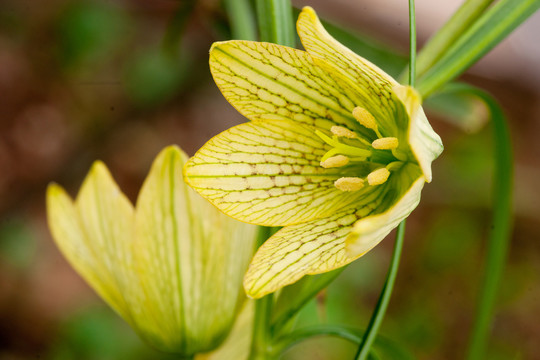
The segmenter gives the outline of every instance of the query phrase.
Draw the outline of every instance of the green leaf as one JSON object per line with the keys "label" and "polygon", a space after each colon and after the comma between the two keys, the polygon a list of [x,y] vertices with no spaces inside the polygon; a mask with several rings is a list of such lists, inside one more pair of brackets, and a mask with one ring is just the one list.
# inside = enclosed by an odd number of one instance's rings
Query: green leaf
{"label": "green leaf", "polygon": [[272,320],[272,327],[273,331],[279,333],[294,317],[303,307],[321,291],[328,286],[331,282],[337,278],[346,267],[345,266],[333,271],[313,276],[307,276],[293,284],[283,288],[278,297],[275,305]]}
{"label": "green leaf", "polygon": [[[366,331],[352,328],[347,326],[326,324],[322,325],[316,325],[297,329],[290,333],[280,337],[275,341],[272,351],[275,356],[289,349],[298,343],[316,336],[328,336],[337,337],[351,342],[357,345],[361,343],[362,338],[366,333]],[[399,344],[392,340],[378,334],[374,341],[374,346],[378,354],[384,354],[383,359],[415,360],[414,356]]]}
{"label": "green leaf", "polygon": [[493,197],[494,201],[492,220],[492,228],[490,233],[484,270],[474,322],[467,355],[467,359],[471,360],[483,358],[487,344],[490,331],[492,326],[495,303],[509,247],[512,224],[513,161],[510,134],[504,113],[498,104],[490,95],[479,89],[463,84],[454,84],[443,91],[466,93],[475,95],[485,102],[491,113],[494,132],[495,148],[495,160]]}
{"label": "green leaf", "polygon": [[531,15],[540,7],[540,0],[501,0],[481,16],[459,39],[431,69],[418,79],[418,89],[422,96],[426,97],[463,72],[488,52]]}
{"label": "green leaf", "polygon": [[233,39],[244,40],[256,40],[256,32],[255,21],[252,14],[251,6],[248,0],[225,0],[224,3],[228,15],[230,20],[231,28],[231,34]]}
{"label": "green leaf", "polygon": [[456,42],[459,38],[478,18],[483,12],[495,0],[466,0],[462,5],[442,27],[431,37],[418,54],[417,61],[417,76],[421,76],[437,61],[446,53],[446,50],[450,48],[452,44]]}
{"label": "green leaf", "polygon": [[482,129],[489,119],[489,111],[485,103],[472,94],[455,92],[451,93],[442,91],[434,94],[425,100],[423,105],[430,114],[435,114],[439,118],[459,128],[466,133],[475,133]]}
{"label": "green leaf", "polygon": [[259,28],[261,41],[270,42],[291,47],[295,47],[295,39],[294,24],[292,16],[292,8],[290,0],[256,0],[257,17],[259,22]]}

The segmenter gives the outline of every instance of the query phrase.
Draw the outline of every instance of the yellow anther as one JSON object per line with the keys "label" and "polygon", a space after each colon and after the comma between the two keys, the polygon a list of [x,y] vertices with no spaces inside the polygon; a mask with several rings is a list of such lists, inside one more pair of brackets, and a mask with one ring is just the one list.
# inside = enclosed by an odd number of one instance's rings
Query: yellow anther
{"label": "yellow anther", "polygon": [[355,191],[359,190],[364,187],[364,180],[360,178],[356,177],[342,177],[335,181],[334,184],[336,188],[342,191]]}
{"label": "yellow anther", "polygon": [[361,107],[355,107],[352,112],[352,114],[357,121],[366,128],[371,129],[377,132],[378,128],[375,119],[371,113],[370,113],[365,109]]}
{"label": "yellow anther", "polygon": [[367,180],[369,184],[369,185],[373,186],[382,184],[386,182],[390,174],[389,170],[385,168],[381,168],[372,172],[367,176]]}
{"label": "yellow anther", "polygon": [[332,134],[339,137],[344,137],[348,138],[353,139],[357,137],[356,133],[344,127],[340,126],[332,126],[330,130],[331,130]]}
{"label": "yellow anther", "polygon": [[375,149],[386,150],[390,150],[394,149],[398,147],[398,139],[394,137],[387,137],[383,138],[377,139],[372,142],[372,147]]}
{"label": "yellow anther", "polygon": [[329,158],[325,160],[320,162],[320,165],[325,168],[332,168],[344,166],[348,164],[350,159],[346,156],[342,155],[337,155]]}

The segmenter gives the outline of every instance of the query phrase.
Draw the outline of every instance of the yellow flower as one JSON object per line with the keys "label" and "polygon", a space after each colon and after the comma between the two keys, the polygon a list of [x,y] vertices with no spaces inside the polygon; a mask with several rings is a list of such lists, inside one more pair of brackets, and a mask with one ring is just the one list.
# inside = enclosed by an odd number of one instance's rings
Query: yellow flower
{"label": "yellow flower", "polygon": [[182,168],[188,157],[176,147],[168,147],[158,155],[142,188],[135,208],[120,190],[103,163],[96,161],[84,182],[75,202],[57,184],[50,185],[47,192],[47,205],[48,221],[54,240],[69,262],[108,304],[134,328],[142,338],[159,350],[187,355],[211,350],[219,345],[231,328],[244,297],[241,290],[243,276],[254,249],[256,227],[238,222],[224,215],[182,182]]}
{"label": "yellow flower", "polygon": [[421,99],[414,89],[401,85],[380,69],[340,44],[325,31],[312,8],[305,7],[298,18],[297,28],[306,52],[268,43],[241,41],[214,43],[210,53],[210,67],[216,83],[227,100],[251,121],[229,129],[207,142],[187,164],[184,171],[188,184],[228,215],[246,222],[269,226],[285,226],[258,250],[244,279],[244,286],[249,296],[260,297],[296,281],[305,275],[326,272],[348,264],[373,248],[417,206],[424,183],[431,181],[431,163],[443,150],[440,138],[431,128],[421,106]]}

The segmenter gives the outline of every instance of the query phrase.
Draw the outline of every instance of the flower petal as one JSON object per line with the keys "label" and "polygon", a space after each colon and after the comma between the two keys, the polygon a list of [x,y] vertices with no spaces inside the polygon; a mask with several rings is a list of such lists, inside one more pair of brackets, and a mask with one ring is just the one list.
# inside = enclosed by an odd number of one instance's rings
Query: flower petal
{"label": "flower petal", "polygon": [[425,182],[424,176],[420,176],[397,202],[388,209],[382,213],[361,219],[356,222],[352,231],[346,242],[346,254],[350,257],[356,258],[361,256],[370,250],[375,246],[383,239],[404,219],[416,208],[420,200],[421,191]]}
{"label": "flower petal", "polygon": [[306,52],[274,44],[245,41],[228,41],[213,44],[210,53],[210,66],[214,79],[224,96],[238,111],[251,120],[293,120],[327,129],[333,125],[339,124],[353,129],[358,125],[352,116],[352,109],[356,106],[331,76],[313,64],[312,59]]}
{"label": "flower petal", "polygon": [[363,190],[352,194],[339,191],[334,185],[334,181],[347,173],[347,168],[327,169],[320,166],[320,159],[330,148],[315,133],[314,127],[290,121],[251,122],[239,125],[218,135],[205,144],[187,164],[185,168],[186,182],[226,214],[242,221],[269,226],[282,226],[309,221],[318,218],[331,215],[337,210],[363,196]]}
{"label": "flower petal", "polygon": [[345,240],[352,230],[356,221],[373,213],[384,199],[386,190],[384,185],[376,187],[360,201],[327,217],[298,225],[288,226],[280,230],[263,244],[256,253],[244,278],[244,287],[248,296],[258,298],[295,282],[304,276],[327,272],[345,265],[351,262],[360,256],[350,257],[345,252]]}
{"label": "flower petal", "polygon": [[256,253],[244,278],[244,287],[247,295],[254,298],[259,298],[297,281],[305,275],[325,272],[345,265],[355,259],[346,256],[345,249],[345,239],[352,230],[353,225],[360,218],[355,214],[356,208],[349,208],[332,216],[298,225],[288,226],[280,230],[263,244]]}
{"label": "flower petal", "polygon": [[432,161],[436,159],[443,151],[443,146],[441,138],[433,130],[426,117],[421,105],[421,98],[414,88],[408,86],[396,85],[393,90],[400,100],[403,102],[411,120],[409,127],[409,143],[412,151],[418,162],[423,172],[427,182],[431,182],[432,177],[431,166]]}
{"label": "flower petal", "polygon": [[315,12],[311,7],[307,6],[302,9],[297,22],[297,30],[303,46],[310,55],[324,60],[329,63],[333,64],[342,70],[344,74],[354,81],[359,81],[363,83],[375,81],[386,86],[391,86],[399,84],[394,79],[372,63],[356,54],[333,38],[322,25]]}
{"label": "flower petal", "polygon": [[397,127],[401,129],[400,123],[407,123],[401,104],[392,92],[392,87],[398,84],[394,79],[372,63],[356,54],[333,38],[324,28],[313,9],[309,7],[304,7],[297,20],[297,29],[303,45],[307,51],[313,58],[315,64],[329,74],[339,83],[347,82],[349,87],[353,88],[356,95],[353,99],[357,105],[366,108],[376,119],[380,126],[384,136],[397,136],[396,129],[396,122],[398,122]]}
{"label": "flower petal", "polygon": [[248,360],[249,358],[253,331],[254,307],[254,300],[247,300],[242,309],[238,315],[233,328],[231,332],[223,344],[214,351],[208,353],[196,355],[195,360]]}
{"label": "flower petal", "polygon": [[240,290],[243,275],[253,252],[257,228],[234,220],[221,213],[194,191],[182,182],[182,170],[187,157],[179,148],[172,146],[163,150],[157,157],[139,195],[136,210],[136,241],[135,246],[138,278],[145,297],[130,299],[130,306],[135,308],[139,305],[141,311],[137,316],[139,328],[143,329],[147,338],[155,339],[154,345],[164,350],[187,354],[212,350],[223,340],[232,325],[243,298]]}
{"label": "flower petal", "polygon": [[132,239],[133,209],[129,201],[120,191],[104,165],[100,162],[96,162],[86,178],[75,205],[62,188],[54,184],[49,186],[47,192],[47,211],[49,227],[53,237],[59,248],[70,263],[76,270],[114,310],[120,314],[126,321],[133,323],[123,296],[121,287],[117,279],[126,270],[118,267],[118,263],[125,263],[126,247]]}

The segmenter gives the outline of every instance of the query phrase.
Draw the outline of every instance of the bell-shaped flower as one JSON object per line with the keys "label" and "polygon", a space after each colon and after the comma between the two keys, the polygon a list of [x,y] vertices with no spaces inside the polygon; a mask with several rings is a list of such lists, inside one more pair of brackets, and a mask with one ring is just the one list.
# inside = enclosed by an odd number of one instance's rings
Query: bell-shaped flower
{"label": "bell-shaped flower", "polygon": [[227,100],[241,113],[252,121],[231,128],[208,141],[186,165],[184,173],[188,184],[228,215],[246,222],[269,226],[285,226],[258,249],[244,280],[247,295],[260,297],[296,281],[305,275],[326,272],[348,264],[373,248],[417,206],[424,183],[431,181],[431,163],[443,150],[441,139],[432,129],[421,106],[421,99],[413,88],[401,85],[379,68],[342,45],[328,34],[311,8],[305,7],[299,16],[297,29],[305,51],[267,43],[244,41],[215,42],[210,52],[210,67],[216,83]]}
{"label": "bell-shaped flower", "polygon": [[54,184],[50,185],[47,192],[47,210],[50,229],[59,248],[74,268],[114,310],[130,324],[144,340],[159,350],[188,356],[216,348],[227,335],[245,298],[242,289],[242,279],[254,250],[257,227],[234,220],[223,214],[182,182],[182,169],[187,157],[178,147],[168,147],[158,155],[143,185],[135,208],[120,190],[103,163],[95,162],[74,202],[62,188]]}

